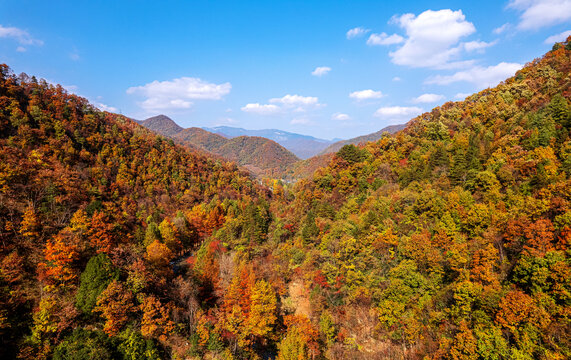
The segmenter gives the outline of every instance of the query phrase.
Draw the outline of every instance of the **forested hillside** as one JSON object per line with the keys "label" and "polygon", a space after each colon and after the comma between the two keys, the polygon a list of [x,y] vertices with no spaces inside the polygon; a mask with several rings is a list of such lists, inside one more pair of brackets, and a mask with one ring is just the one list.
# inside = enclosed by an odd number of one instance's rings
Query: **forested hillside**
{"label": "forested hillside", "polygon": [[464,102],[448,103],[412,120],[405,130],[361,147],[346,144],[335,154],[327,165],[289,188],[274,180],[270,192],[256,185],[233,165],[203,157],[157,136],[126,118],[97,111],[84,100],[32,78],[14,76],[3,66],[0,81],[0,250],[0,329],[3,357],[71,359],[560,359],[571,358],[571,250],[571,46],[570,42],[561,44],[496,87],[470,96]]}
{"label": "forested hillside", "polygon": [[[265,200],[266,192],[253,184],[249,174],[233,165],[192,153],[122,117],[96,110],[84,99],[69,94],[63,89],[23,75],[15,77],[5,65],[0,70],[0,293],[0,357],[5,358],[75,358],[74,350],[91,358],[116,358],[118,352],[129,358],[140,358],[140,350],[154,357],[163,356],[153,342],[168,329],[176,329],[170,313],[183,299],[173,291],[174,272],[171,263],[178,255],[194,248],[223,222],[227,215],[241,218],[245,209],[254,209]],[[124,330],[112,345],[100,329],[111,335]],[[105,289],[108,295],[105,301],[97,301]],[[180,279],[177,287],[191,286]],[[244,216],[250,220],[254,213]]]}
{"label": "forested hillside", "polygon": [[253,136],[241,136],[228,139],[220,135],[212,133],[202,129],[193,127],[182,130],[172,137],[174,140],[181,144],[201,149],[243,166],[257,176],[262,177],[279,178],[283,177],[290,167],[299,160],[295,155],[274,141],[265,138]]}
{"label": "forested hillside", "polygon": [[502,84],[469,97],[463,102],[446,104],[414,119],[404,131],[361,148],[350,145],[343,147],[328,166],[317,171],[313,179],[298,183],[295,190],[296,198],[288,208],[276,210],[274,263],[288,280],[289,296],[284,299],[297,304],[296,313],[301,314],[294,286],[301,286],[306,304],[303,311],[321,337],[315,342],[296,326],[290,326],[279,349],[302,348],[310,355],[319,352],[328,358],[343,359],[402,358],[421,359],[563,359],[571,357],[570,323],[571,297],[570,243],[571,239],[571,45],[557,44],[551,52],[531,63]]}

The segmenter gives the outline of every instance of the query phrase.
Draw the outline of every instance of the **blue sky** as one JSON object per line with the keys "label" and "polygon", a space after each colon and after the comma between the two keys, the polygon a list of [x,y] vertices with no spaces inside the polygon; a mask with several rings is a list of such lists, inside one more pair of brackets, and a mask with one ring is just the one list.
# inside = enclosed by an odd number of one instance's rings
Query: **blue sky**
{"label": "blue sky", "polygon": [[102,1],[0,1],[0,62],[7,63],[16,73],[23,72],[63,85],[70,91],[86,97],[99,107],[140,119],[162,113],[170,116],[183,127],[226,125],[252,129],[275,128],[326,138],[348,138],[376,131],[390,124],[402,123],[422,111],[493,85],[514,73],[517,68],[548,51],[554,42],[571,33],[571,0],[441,1]]}

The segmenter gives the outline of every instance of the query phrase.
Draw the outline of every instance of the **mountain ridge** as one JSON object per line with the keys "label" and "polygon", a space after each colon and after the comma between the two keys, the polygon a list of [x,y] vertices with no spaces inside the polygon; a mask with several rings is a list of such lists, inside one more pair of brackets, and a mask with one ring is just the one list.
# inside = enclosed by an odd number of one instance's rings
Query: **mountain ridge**
{"label": "mountain ridge", "polygon": [[277,129],[269,129],[251,130],[240,128],[225,126],[219,126],[215,127],[203,127],[203,129],[231,138],[244,135],[249,136],[255,136],[264,137],[275,141],[293,153],[301,159],[306,159],[317,154],[335,141],[317,138],[312,136],[295,133]]}
{"label": "mountain ridge", "polygon": [[159,115],[137,122],[142,125],[162,135],[170,138],[180,144],[196,148],[234,162],[245,167],[257,176],[283,177],[289,168],[299,160],[294,154],[273,140],[262,137],[252,136],[241,136],[230,138],[196,127],[182,128],[166,115]]}

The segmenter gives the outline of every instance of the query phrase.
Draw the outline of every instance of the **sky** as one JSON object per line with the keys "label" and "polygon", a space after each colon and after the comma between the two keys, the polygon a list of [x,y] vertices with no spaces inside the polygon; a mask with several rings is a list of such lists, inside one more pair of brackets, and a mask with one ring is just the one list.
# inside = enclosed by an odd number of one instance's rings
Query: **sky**
{"label": "sky", "polygon": [[85,97],[102,110],[117,112],[138,120],[164,113],[184,127],[209,127],[222,125],[252,129],[274,128],[328,139],[353,137],[377,131],[388,125],[402,123],[445,102],[463,100],[467,95],[497,84],[571,34],[571,0],[441,1],[146,1],[62,1],[0,0],[0,62],[9,65],[15,73],[23,72],[65,87],[68,91]]}

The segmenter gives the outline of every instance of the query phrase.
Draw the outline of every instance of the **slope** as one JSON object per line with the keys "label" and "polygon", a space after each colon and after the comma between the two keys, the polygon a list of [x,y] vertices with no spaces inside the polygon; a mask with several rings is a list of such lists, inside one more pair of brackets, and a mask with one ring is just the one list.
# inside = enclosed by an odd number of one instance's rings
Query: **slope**
{"label": "slope", "polygon": [[[127,285],[115,282],[129,301],[120,306],[128,306],[127,319],[135,317],[141,303],[165,309],[172,284],[167,285],[174,276],[169,264],[175,255],[189,250],[220,226],[228,209],[237,217],[252,199],[265,199],[266,192],[253,183],[249,175],[235,166],[191,152],[121,116],[99,111],[84,99],[67,93],[61,86],[53,86],[25,75],[14,76],[6,65],[0,65],[0,295],[0,358],[52,358],[78,358],[70,344],[57,347],[63,337],[94,336],[97,340],[80,339],[82,356],[102,358],[118,358],[106,337],[99,336],[103,324],[94,309],[97,298],[109,283],[119,278],[105,271],[121,272],[121,278],[134,280]],[[147,340],[147,351],[162,352],[153,340]],[[108,334],[115,334],[116,324],[104,326]],[[152,337],[158,334],[146,331],[144,318],[140,331]],[[138,329],[128,341],[143,339]],[[79,275],[84,271],[100,271],[99,275]],[[85,326],[93,330],[73,330]],[[96,267],[103,264],[106,270]]]}
{"label": "slope", "polygon": [[571,329],[567,315],[571,310],[571,216],[571,41],[566,44],[557,44],[551,52],[527,65],[513,77],[495,87],[470,96],[464,102],[448,103],[412,120],[404,131],[361,147],[344,145],[326,168],[318,169],[313,178],[298,182],[294,191],[295,201],[289,206],[273,205],[281,215],[276,222],[285,225],[273,235],[281,238],[272,268],[290,268],[282,276],[309,289],[310,308],[304,310],[328,339],[322,350],[331,359],[406,358],[410,359],[517,358],[570,358],[571,352],[570,337]]}
{"label": "slope", "polygon": [[192,145],[209,152],[215,153],[215,150],[227,143],[227,139],[220,135],[211,133],[200,128],[193,127],[182,130],[172,137],[179,142],[186,145]]}
{"label": "slope", "polygon": [[240,136],[228,140],[226,144],[217,149],[215,153],[235,161],[239,164],[246,167],[256,174],[265,174],[271,177],[281,177],[288,168],[299,160],[296,156],[286,149],[275,142],[266,138],[251,136]]}

